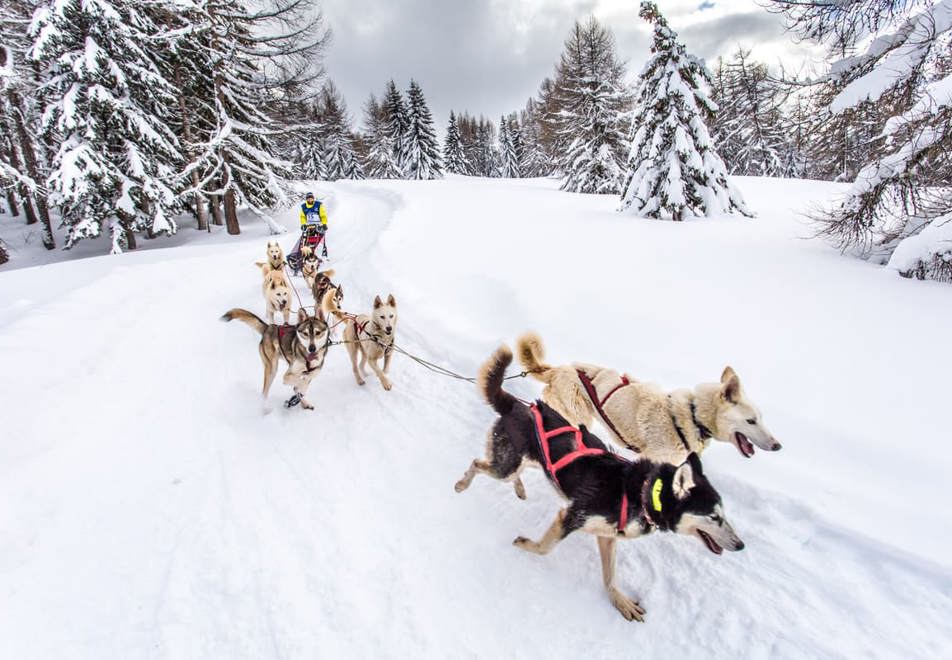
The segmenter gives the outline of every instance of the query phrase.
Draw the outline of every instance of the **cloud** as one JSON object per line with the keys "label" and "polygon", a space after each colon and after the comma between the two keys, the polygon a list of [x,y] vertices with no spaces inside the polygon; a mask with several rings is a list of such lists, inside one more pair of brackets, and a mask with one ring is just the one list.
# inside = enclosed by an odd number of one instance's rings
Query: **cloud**
{"label": "cloud", "polygon": [[[628,61],[632,76],[637,75],[649,53],[650,29],[638,18],[635,0],[400,0],[323,0],[323,11],[334,35],[326,63],[327,71],[344,94],[352,114],[359,120],[362,103],[372,91],[379,96],[390,77],[404,90],[412,76],[421,84],[441,131],[451,110],[465,110],[497,120],[500,115],[521,108],[545,76],[550,76],[572,24],[593,13],[616,33],[619,55]],[[659,0],[659,4],[692,52],[709,59],[731,52],[739,41],[748,47],[757,44],[760,57],[789,56],[797,49],[783,32],[780,18],[742,0],[704,1],[699,8],[697,0]]]}

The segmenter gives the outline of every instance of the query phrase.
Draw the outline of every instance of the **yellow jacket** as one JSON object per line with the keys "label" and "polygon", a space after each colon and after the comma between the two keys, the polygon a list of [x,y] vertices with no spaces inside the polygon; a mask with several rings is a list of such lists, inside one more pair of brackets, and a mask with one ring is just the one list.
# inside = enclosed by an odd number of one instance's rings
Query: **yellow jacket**
{"label": "yellow jacket", "polygon": [[[313,204],[303,203],[300,208],[300,224],[303,226],[308,224],[308,216],[314,216],[313,208],[318,205],[318,214],[322,225],[327,226],[327,217],[324,204],[316,200]],[[311,224],[315,224],[317,223],[312,221]]]}

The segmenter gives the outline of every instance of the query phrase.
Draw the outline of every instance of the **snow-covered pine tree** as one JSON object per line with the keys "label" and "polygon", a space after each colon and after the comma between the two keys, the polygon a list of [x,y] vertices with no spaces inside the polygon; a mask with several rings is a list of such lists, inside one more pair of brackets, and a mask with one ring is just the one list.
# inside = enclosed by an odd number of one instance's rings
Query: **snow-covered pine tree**
{"label": "snow-covered pine tree", "polygon": [[50,218],[45,181],[48,174],[43,143],[39,139],[40,112],[38,102],[40,81],[25,55],[31,46],[26,27],[38,5],[35,0],[12,2],[4,0],[0,2],[0,33],[4,34],[0,49],[0,131],[9,137],[9,168],[16,171],[15,183],[10,192],[17,191],[24,207],[28,225],[40,220],[45,248],[54,249],[55,245]]}
{"label": "snow-covered pine tree", "polygon": [[688,53],[653,2],[643,0],[639,15],[654,26],[651,56],[639,79],[638,94],[633,117],[631,150],[628,161],[629,174],[619,210],[647,217],[683,220],[685,214],[710,215],[718,212],[750,214],[739,191],[730,183],[724,164],[716,151],[706,123],[717,108],[706,94],[710,76],[702,61]]}
{"label": "snow-covered pine tree", "polygon": [[443,160],[447,172],[457,174],[468,175],[472,173],[472,167],[464,149],[459,126],[455,113],[451,111],[444,145]]}
{"label": "snow-covered pine tree", "polygon": [[409,127],[409,111],[401,93],[397,88],[393,80],[390,80],[387,85],[383,106],[386,112],[386,131],[393,148],[393,158],[401,174],[401,178],[406,177],[406,165],[403,160]]}
{"label": "snow-covered pine tree", "polygon": [[364,173],[356,154],[353,137],[350,126],[351,122],[343,99],[332,81],[326,81],[321,93],[320,110],[321,137],[324,147],[324,162],[327,167],[327,180],[350,179],[364,179]]}
{"label": "snow-covered pine tree", "polygon": [[424,180],[442,178],[442,167],[438,141],[434,128],[432,116],[428,108],[421,87],[412,79],[408,91],[408,119],[407,132],[402,145],[401,162],[407,178]]}
{"label": "snow-covered pine tree", "polygon": [[576,23],[565,44],[557,70],[555,83],[559,109],[556,115],[558,130],[568,145],[561,159],[562,190],[583,193],[618,194],[623,181],[626,146],[626,130],[624,119],[630,106],[631,97],[624,82],[625,66],[616,56],[614,35],[591,16],[585,24]]}
{"label": "snow-covered pine tree", "polygon": [[730,174],[777,177],[791,176],[792,146],[788,137],[788,127],[782,107],[787,99],[781,84],[770,77],[766,65],[750,60],[750,51],[738,47],[730,61],[719,59],[712,88],[712,99],[718,107],[711,127],[718,149]]}
{"label": "snow-covered pine tree", "polygon": [[519,178],[522,176],[521,171],[521,165],[517,151],[517,147],[509,120],[505,117],[500,117],[499,140],[500,168],[500,176],[504,178]]}
{"label": "snow-covered pine tree", "polygon": [[861,168],[847,194],[820,215],[821,232],[841,248],[873,261],[887,264],[904,276],[952,282],[952,139],[952,67],[947,64],[952,37],[952,0],[895,3],[888,0],[855,1],[843,4],[774,2],[777,9],[786,13],[791,27],[802,35],[829,44],[831,57],[854,49],[859,42],[873,36],[864,51],[850,57],[835,60],[826,78],[840,89],[828,105],[831,114],[838,115],[872,102],[895,108],[882,133],[886,137],[879,152]]}
{"label": "snow-covered pine tree", "polygon": [[364,108],[364,128],[368,151],[364,166],[364,170],[368,177],[379,179],[398,179],[402,177],[402,173],[397,164],[392,141],[388,129],[388,116],[385,108],[372,93]]}
{"label": "snow-covered pine tree", "polygon": [[66,249],[81,240],[110,233],[113,253],[135,248],[135,234],[173,234],[176,226],[170,215],[178,210],[176,190],[179,184],[179,143],[166,122],[175,103],[174,88],[161,74],[154,53],[146,48],[159,31],[152,18],[131,0],[64,0],[37,10],[29,32],[33,40],[31,54],[47,75],[44,124],[46,136],[58,142],[49,183],[52,200],[60,207],[63,224],[67,227]]}

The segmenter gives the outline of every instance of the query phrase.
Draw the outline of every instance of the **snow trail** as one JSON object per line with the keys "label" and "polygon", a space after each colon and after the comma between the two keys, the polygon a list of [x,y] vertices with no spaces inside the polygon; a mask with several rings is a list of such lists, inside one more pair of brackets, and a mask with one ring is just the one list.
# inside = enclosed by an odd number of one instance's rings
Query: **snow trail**
{"label": "snow trail", "polygon": [[[747,550],[714,558],[695,540],[660,535],[620,545],[618,583],[647,607],[647,625],[630,624],[617,615],[602,591],[596,545],[589,536],[571,536],[547,557],[527,556],[509,545],[517,534],[540,535],[561,504],[539,471],[527,475],[528,501],[517,501],[510,486],[480,477],[460,496],[452,485],[482,448],[492,416],[473,386],[438,377],[397,355],[392,392],[384,392],[374,378],[357,388],[344,350],[335,349],[313,387],[314,413],[279,408],[287,390],[277,381],[271,395],[272,415],[260,415],[258,339],[246,326],[216,321],[232,305],[262,313],[256,261],[264,254],[263,236],[15,271],[0,276],[0,300],[26,300],[22,305],[0,304],[0,396],[7,425],[0,446],[0,654],[11,658],[511,657],[613,657],[636,650],[651,657],[940,657],[952,638],[952,582],[941,502],[923,501],[952,460],[944,445],[925,454],[919,445],[941,437],[927,375],[948,357],[935,356],[931,367],[904,354],[864,366],[848,348],[823,348],[827,333],[879,316],[882,325],[866,328],[872,345],[913,324],[943,327],[948,292],[935,285],[902,282],[801,240],[791,204],[769,214],[765,201],[800,196],[796,185],[744,179],[747,200],[761,205],[759,221],[714,220],[681,227],[623,219],[611,212],[611,200],[555,192],[550,182],[493,182],[452,178],[442,182],[368,182],[327,185],[332,262],[345,289],[345,310],[366,311],[374,295],[394,292],[400,305],[399,345],[467,375],[500,343],[531,327],[544,334],[552,360],[597,360],[676,387],[714,378],[729,358],[785,448],[744,462],[730,446],[712,446],[703,459]],[[894,379],[925,389],[916,397],[875,393]],[[847,290],[853,290],[849,320],[828,312]],[[886,502],[920,502],[922,510],[903,518]],[[726,316],[713,299],[726,282],[733,286]],[[515,381],[506,386],[525,397],[539,392],[534,383]],[[732,316],[753,307],[760,316],[740,324]],[[885,370],[891,381],[863,383]],[[877,420],[859,418],[876,404]],[[492,232],[482,215],[494,208]]]}

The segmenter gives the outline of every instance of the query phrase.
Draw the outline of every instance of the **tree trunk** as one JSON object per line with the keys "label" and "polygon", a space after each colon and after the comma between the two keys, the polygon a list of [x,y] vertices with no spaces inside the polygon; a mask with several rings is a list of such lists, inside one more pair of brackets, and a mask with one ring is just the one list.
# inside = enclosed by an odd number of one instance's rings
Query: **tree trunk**
{"label": "tree trunk", "polygon": [[[13,109],[14,120],[27,172],[34,182],[39,183],[41,179],[37,159],[32,140],[25,124],[23,107],[21,99],[16,92],[10,91],[8,95]],[[39,218],[43,226],[43,244],[46,249],[51,250],[55,248],[55,241],[52,230],[47,201],[45,195],[41,193],[35,197],[35,201]]]}
{"label": "tree trunk", "polygon": [[10,215],[14,217],[19,217],[19,212],[16,197],[13,191],[9,190],[7,193],[7,201],[9,209]]}
{"label": "tree trunk", "polygon": [[211,211],[214,225],[221,226],[224,224],[221,207],[220,195],[210,195],[210,201]]}
{"label": "tree trunk", "polygon": [[9,262],[9,255],[7,251],[6,247],[0,239],[0,265]]}
{"label": "tree trunk", "polygon": [[[32,202],[30,192],[25,184],[18,184],[15,189],[18,194],[24,210],[27,219],[26,224],[28,225],[37,223],[37,217]],[[18,172],[22,172],[17,147],[11,136],[8,153],[9,162],[12,168]]]}
{"label": "tree trunk", "polygon": [[127,243],[126,248],[128,250],[135,250],[137,247],[137,243],[135,234],[129,227],[124,227],[125,237]]}
{"label": "tree trunk", "polygon": [[235,192],[229,188],[224,195],[224,206],[226,226],[228,234],[236,235],[240,234],[240,229],[237,214],[237,208]]}
{"label": "tree trunk", "polygon": [[[205,197],[200,191],[200,178],[198,170],[192,170],[190,177],[194,193],[194,203],[197,220],[197,229],[202,230],[208,230],[208,218]],[[186,103],[185,94],[180,92],[179,97],[179,108],[181,116],[183,134],[186,144],[186,155],[190,158],[194,156],[192,149],[193,144],[190,120]],[[176,85],[179,90],[183,89],[181,70],[181,65],[176,65],[175,70],[175,79]]]}

